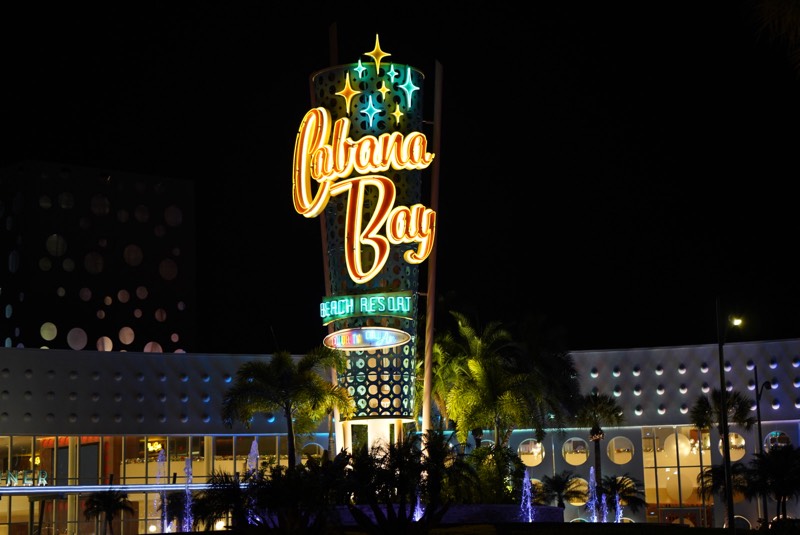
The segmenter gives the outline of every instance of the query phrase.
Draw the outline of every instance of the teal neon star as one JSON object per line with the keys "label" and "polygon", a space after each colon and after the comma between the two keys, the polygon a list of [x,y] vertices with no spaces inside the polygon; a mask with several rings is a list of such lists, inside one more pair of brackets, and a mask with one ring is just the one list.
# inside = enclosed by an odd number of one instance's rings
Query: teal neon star
{"label": "teal neon star", "polygon": [[371,94],[369,97],[369,105],[364,109],[360,110],[360,113],[365,115],[369,117],[369,126],[372,128],[375,115],[376,115],[381,111],[373,105],[373,97]]}
{"label": "teal neon star", "polygon": [[399,87],[404,90],[407,96],[408,107],[411,107],[412,101],[412,96],[414,91],[419,89],[419,87],[415,86],[412,81],[410,67],[407,67],[407,74],[406,81]]}
{"label": "teal neon star", "polygon": [[364,72],[368,69],[362,65],[361,59],[358,60],[358,65],[355,69],[358,74],[359,78],[363,77]]}
{"label": "teal neon star", "polygon": [[392,82],[393,84],[395,80],[399,75],[399,72],[395,69],[394,64],[391,64],[391,66],[387,73],[390,78],[391,78]]}

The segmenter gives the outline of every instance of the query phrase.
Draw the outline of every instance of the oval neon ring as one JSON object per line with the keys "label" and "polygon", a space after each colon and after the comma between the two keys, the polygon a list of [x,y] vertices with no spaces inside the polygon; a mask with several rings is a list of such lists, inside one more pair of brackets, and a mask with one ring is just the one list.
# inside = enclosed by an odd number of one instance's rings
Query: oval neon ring
{"label": "oval neon ring", "polygon": [[347,350],[381,349],[395,347],[406,343],[411,340],[411,336],[404,331],[393,328],[374,326],[343,329],[330,334],[325,337],[323,341],[324,345],[332,349]]}

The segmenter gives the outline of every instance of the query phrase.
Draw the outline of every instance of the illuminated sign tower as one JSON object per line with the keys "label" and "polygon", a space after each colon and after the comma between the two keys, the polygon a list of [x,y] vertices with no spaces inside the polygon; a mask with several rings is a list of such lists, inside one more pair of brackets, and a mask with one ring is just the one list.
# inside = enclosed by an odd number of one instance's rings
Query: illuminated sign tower
{"label": "illuminated sign tower", "polygon": [[421,204],[422,173],[434,159],[423,132],[423,74],[413,67],[389,61],[391,55],[382,50],[377,35],[374,48],[355,63],[327,68],[312,75],[314,108],[307,112],[296,136],[293,175],[293,198],[295,210],[307,218],[322,216],[323,240],[327,249],[328,294],[320,303],[320,318],[330,331],[324,344],[347,352],[348,370],[337,378],[348,389],[357,404],[354,420],[381,419],[408,420],[413,416],[418,306],[419,265],[432,252],[435,235],[436,212]]}

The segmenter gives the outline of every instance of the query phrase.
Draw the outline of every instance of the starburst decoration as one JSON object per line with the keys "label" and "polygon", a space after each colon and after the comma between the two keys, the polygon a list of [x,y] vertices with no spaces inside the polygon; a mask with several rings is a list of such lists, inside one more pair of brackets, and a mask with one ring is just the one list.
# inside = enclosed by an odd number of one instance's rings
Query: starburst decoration
{"label": "starburst decoration", "polygon": [[367,69],[363,65],[360,58],[359,58],[357,67],[355,67],[355,69],[358,74],[358,78],[363,78],[364,74],[364,73]]}
{"label": "starburst decoration", "polygon": [[353,97],[362,92],[355,89],[351,86],[349,72],[346,75],[345,85],[343,89],[335,94],[338,96],[340,96],[345,99],[345,106],[348,116],[350,113],[350,108],[351,102]]}
{"label": "starburst decoration", "polygon": [[412,96],[414,91],[419,90],[419,87],[414,85],[412,81],[411,72],[411,68],[407,67],[406,81],[399,87],[406,93],[407,99],[407,104],[410,108],[412,104]]}
{"label": "starburst decoration", "polygon": [[367,108],[361,110],[360,113],[367,116],[369,119],[369,126],[372,127],[373,125],[374,118],[381,110],[374,106],[372,94],[369,98],[369,103]]}
{"label": "starburst decoration", "polygon": [[364,55],[372,57],[375,63],[376,74],[378,74],[380,70],[380,64],[382,59],[386,57],[391,56],[391,54],[384,52],[380,47],[379,40],[379,36],[376,34],[375,46],[373,50],[369,52],[364,53]]}
{"label": "starburst decoration", "polygon": [[395,118],[395,122],[398,126],[400,122],[400,118],[404,115],[402,111],[401,110],[399,105],[397,105],[391,115]]}
{"label": "starburst decoration", "polygon": [[394,66],[392,63],[387,73],[387,75],[391,78],[392,82],[393,84],[395,80],[400,74]]}

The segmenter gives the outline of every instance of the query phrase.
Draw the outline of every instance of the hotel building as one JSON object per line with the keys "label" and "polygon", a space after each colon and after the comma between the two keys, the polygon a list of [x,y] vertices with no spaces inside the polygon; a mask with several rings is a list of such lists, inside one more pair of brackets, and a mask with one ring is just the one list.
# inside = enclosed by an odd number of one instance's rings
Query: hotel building
{"label": "hotel building", "polygon": [[[271,358],[267,355],[203,354],[194,350],[195,303],[193,191],[190,184],[179,181],[27,161],[0,172],[0,212],[4,224],[0,239],[0,307],[4,317],[0,334],[0,534],[94,532],[95,523],[84,520],[81,502],[89,492],[113,486],[127,491],[136,513],[119,518],[114,530],[119,535],[165,531],[159,502],[166,489],[200,489],[213,471],[244,472],[254,450],[261,460],[286,461],[285,427],[280,418],[260,417],[246,431],[242,426],[226,427],[220,419],[222,397],[243,362]],[[702,433],[691,425],[689,411],[697,397],[720,385],[717,344],[693,346],[572,352],[581,380],[581,394],[595,389],[614,396],[624,411],[624,425],[606,429],[601,452],[602,475],[626,475],[642,482],[648,506],[637,513],[622,510],[629,521],[722,526],[725,521],[724,502],[700,498],[696,479],[702,467],[723,462],[717,429]],[[761,391],[762,434],[731,425],[731,461],[747,463],[759,449],[800,442],[800,339],[726,344],[724,350],[727,387],[753,398]],[[587,428],[549,432],[541,444],[529,429],[514,431],[511,444],[519,453],[534,480],[569,470],[589,484],[595,459]],[[756,527],[761,501],[735,497],[736,522]],[[303,457],[322,455],[331,443],[327,427],[301,442]],[[570,503],[564,511],[565,522],[589,519],[584,503]],[[789,503],[791,517],[799,516],[798,503]]]}

